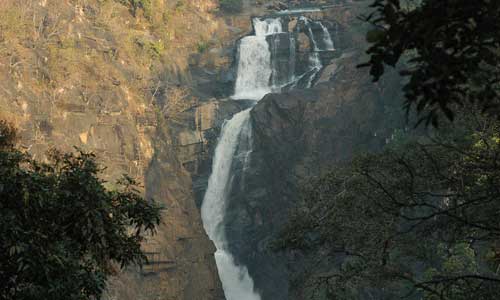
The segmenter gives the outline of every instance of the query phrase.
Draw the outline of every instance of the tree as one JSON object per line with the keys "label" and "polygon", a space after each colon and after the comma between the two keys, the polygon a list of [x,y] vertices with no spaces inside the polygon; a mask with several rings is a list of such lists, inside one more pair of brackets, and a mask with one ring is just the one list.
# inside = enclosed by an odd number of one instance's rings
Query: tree
{"label": "tree", "polygon": [[414,106],[421,115],[421,120],[436,125],[441,112],[450,120],[454,119],[457,108],[470,104],[478,105],[485,111],[500,117],[500,33],[500,2],[492,0],[405,0],[374,0],[371,7],[375,10],[363,18],[375,27],[367,35],[367,40],[372,44],[367,52],[371,59],[360,67],[370,67],[370,71],[376,81],[383,75],[385,65],[395,67],[399,61],[404,61],[401,74],[409,78],[404,89],[407,100],[406,105],[407,112]]}
{"label": "tree", "polygon": [[81,151],[65,154],[52,150],[49,163],[41,163],[34,160],[27,154],[14,148],[15,131],[11,125],[0,121],[0,283],[0,299],[59,299],[63,300],[99,298],[105,287],[105,279],[119,267],[124,267],[134,263],[141,263],[145,257],[141,250],[140,245],[146,231],[154,232],[160,221],[160,207],[155,203],[142,198],[132,179],[126,177],[118,183],[119,189],[115,191],[109,191],[104,186],[104,181],[97,177],[102,169],[97,165],[94,154]]}
{"label": "tree", "polygon": [[294,214],[278,245],[286,249],[298,249],[305,252],[321,253],[322,261],[328,261],[327,257],[335,258],[327,271],[311,278],[328,290],[332,299],[364,299],[363,294],[376,294],[375,299],[427,299],[438,300],[496,299],[500,292],[500,121],[468,113],[474,116],[454,124],[459,128],[442,130],[424,138],[394,144],[382,153],[359,156],[350,164],[314,181],[306,188],[303,201]]}

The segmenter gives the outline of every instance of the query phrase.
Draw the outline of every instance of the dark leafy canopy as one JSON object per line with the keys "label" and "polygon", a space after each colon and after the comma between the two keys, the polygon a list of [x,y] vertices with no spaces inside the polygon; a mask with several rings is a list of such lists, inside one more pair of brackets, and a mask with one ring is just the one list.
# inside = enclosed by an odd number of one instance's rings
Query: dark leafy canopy
{"label": "dark leafy canopy", "polygon": [[[352,164],[315,181],[306,189],[304,201],[295,214],[281,241],[283,247],[321,253],[322,261],[327,261],[326,257],[341,258],[341,262],[331,265],[329,270],[319,277],[309,277],[326,286],[332,299],[446,299],[450,300],[497,299],[500,294],[500,121],[475,119],[468,122],[471,127],[467,130],[458,130],[453,135],[438,134],[432,137],[392,147],[381,154],[368,155],[357,158]],[[361,296],[371,294],[373,298]]]}
{"label": "dark leafy canopy", "polygon": [[437,125],[439,116],[442,112],[448,119],[453,120],[455,108],[468,103],[474,103],[490,113],[500,116],[500,1],[492,0],[375,0],[371,6],[375,11],[364,18],[375,26],[368,34],[366,39],[372,44],[367,52],[371,57],[370,61],[360,66],[369,66],[376,82],[384,72],[384,65],[394,66],[404,58],[407,62],[401,74],[409,77],[404,89],[407,99],[406,110],[415,107],[421,115],[423,121]]}
{"label": "dark leafy canopy", "polygon": [[105,278],[114,272],[113,265],[118,264],[123,267],[133,263],[141,263],[144,258],[140,246],[145,230],[153,232],[160,219],[160,208],[155,204],[144,200],[134,186],[134,181],[127,177],[121,182],[119,191],[107,191],[97,176],[100,171],[93,154],[80,151],[76,154],[51,153],[51,163],[38,163],[25,154],[13,148],[12,143],[15,131],[5,123],[0,123],[0,299],[49,299],[53,300],[90,299],[99,298],[105,286]]}

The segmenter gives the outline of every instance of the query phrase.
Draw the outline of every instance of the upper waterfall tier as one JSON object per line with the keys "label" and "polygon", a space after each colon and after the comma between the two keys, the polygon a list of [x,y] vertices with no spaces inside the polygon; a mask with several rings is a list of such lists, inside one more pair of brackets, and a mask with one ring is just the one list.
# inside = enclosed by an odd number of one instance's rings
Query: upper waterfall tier
{"label": "upper waterfall tier", "polygon": [[[335,50],[332,36],[327,26],[320,21],[314,20],[302,16],[297,18],[291,17],[256,18],[252,20],[254,34],[242,38],[239,43],[237,59],[237,73],[234,91],[232,99],[240,99],[259,100],[269,93],[274,92],[279,92],[293,88],[309,88],[314,85],[325,63],[325,59],[329,59],[329,55]],[[308,42],[303,41],[305,36]]]}
{"label": "upper waterfall tier", "polygon": [[233,99],[241,99],[260,100],[263,96],[272,91],[270,81],[272,72],[271,61],[271,52],[266,37],[267,36],[279,33],[283,31],[281,20],[279,18],[273,19],[267,19],[261,20],[256,17],[253,21],[255,35],[246,37],[241,39],[239,47],[238,68],[237,77]]}
{"label": "upper waterfall tier", "polygon": [[271,91],[269,83],[272,72],[271,67],[271,53],[269,50],[269,46],[264,36],[248,36],[241,40],[239,49],[238,72],[233,99],[242,99],[259,100],[265,95]]}
{"label": "upper waterfall tier", "polygon": [[283,32],[283,26],[280,18],[276,18],[266,19],[262,20],[258,18],[254,18],[253,21],[253,25],[255,33],[255,35],[260,37],[274,34]]}

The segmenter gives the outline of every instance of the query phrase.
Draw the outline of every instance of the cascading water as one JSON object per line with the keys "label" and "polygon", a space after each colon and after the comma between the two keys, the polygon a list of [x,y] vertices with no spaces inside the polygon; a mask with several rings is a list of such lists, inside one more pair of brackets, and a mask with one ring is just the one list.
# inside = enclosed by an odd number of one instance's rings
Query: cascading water
{"label": "cascading water", "polygon": [[308,18],[302,16],[301,18],[300,16],[300,20],[303,21],[308,31],[308,34],[313,46],[313,51],[319,51],[319,49],[315,38],[313,33],[312,28],[309,23],[310,22]]}
{"label": "cascading water", "polygon": [[[227,300],[260,300],[260,296],[254,289],[254,283],[245,266],[237,265],[233,256],[229,251],[225,232],[224,219],[232,179],[231,172],[234,158],[238,155],[237,150],[243,139],[247,139],[246,144],[251,145],[251,138],[250,113],[251,107],[236,114],[223,125],[213,160],[212,171],[201,209],[202,219],[206,232],[217,248],[215,258],[225,294]],[[270,78],[272,73],[270,49],[265,36],[282,32],[282,27],[279,19],[271,19],[261,20],[257,18],[253,20],[255,36],[248,36],[242,39],[239,48],[238,72],[233,99],[245,99],[260,100],[263,96],[271,91]],[[242,154],[246,165],[251,149]]]}
{"label": "cascading water", "polygon": [[333,51],[335,50],[332,38],[331,39],[331,35],[326,27],[322,22],[318,22],[319,26],[322,28],[323,36],[323,42],[325,46],[324,52],[325,51]]}
{"label": "cascading water", "polygon": [[254,291],[254,283],[248,272],[246,267],[236,265],[234,258],[228,248],[224,225],[224,219],[227,203],[227,197],[231,188],[231,169],[236,150],[239,142],[240,136],[244,135],[249,136],[249,132],[244,132],[252,129],[249,125],[249,120],[250,108],[234,115],[233,118],[225,123],[222,129],[220,138],[216,148],[213,160],[212,171],[201,209],[203,224],[208,235],[215,245],[217,249],[215,256],[217,267],[224,291],[227,300],[260,300],[259,294]]}
{"label": "cascading water", "polygon": [[[235,159],[242,161],[244,171],[250,159],[252,130],[250,120],[251,107],[236,114],[223,125],[213,159],[212,170],[201,208],[202,219],[206,232],[217,248],[215,255],[217,266],[224,291],[227,300],[261,300],[260,295],[254,289],[254,282],[245,266],[237,264],[229,249],[224,221],[234,176],[232,172]],[[306,83],[300,87],[311,87],[316,76],[322,68],[322,64],[319,51],[333,51],[333,44],[326,40],[327,29],[323,29],[323,43],[317,43],[308,19],[304,19],[314,48],[309,55],[309,71],[297,77],[295,73],[296,67],[296,39],[293,33],[283,32],[283,26],[280,18],[271,18],[263,19],[253,18],[254,35],[245,37],[240,42],[238,50],[238,58],[237,75],[234,94],[231,98],[235,100],[259,100],[265,95],[275,90],[281,90],[281,86],[273,86],[272,81],[276,81],[274,85],[288,85],[293,89],[302,78]],[[289,63],[285,59],[288,74],[284,74],[282,70],[272,58],[280,46],[283,36],[289,40]],[[284,84],[274,78],[279,78],[290,81]],[[319,49],[318,44],[325,45],[325,49]],[[270,40],[273,45],[273,50],[269,46]],[[244,173],[242,177],[244,183]]]}
{"label": "cascading water", "polygon": [[257,36],[265,36],[283,32],[283,28],[282,26],[281,19],[279,18],[270,18],[262,20],[258,18],[254,18],[253,21],[254,29],[256,37]]}
{"label": "cascading water", "polygon": [[235,93],[231,98],[238,99],[260,99],[266,94],[270,92],[269,79],[272,73],[270,65],[270,51],[261,51],[268,47],[265,37],[255,36],[242,38],[239,50],[240,52],[238,66],[238,70],[247,70],[245,73],[238,71],[238,76],[235,87]]}
{"label": "cascading water", "polygon": [[[323,66],[319,53],[325,51],[333,51],[335,50],[332,38],[330,33],[327,28],[322,22],[318,21],[312,21],[303,16],[299,18],[304,24],[313,47],[313,51],[309,55],[309,71],[308,71],[300,77],[298,79],[294,86],[303,78],[307,78],[305,88],[309,88],[313,86],[314,81],[317,77],[318,73],[322,70]],[[321,28],[321,42],[318,41],[313,31],[313,25],[317,27]]]}
{"label": "cascading water", "polygon": [[321,71],[322,67],[323,67],[318,53],[313,51],[310,55],[309,60],[311,68],[311,69],[308,80],[306,85],[306,89],[312,87],[313,82],[316,77],[317,74]]}
{"label": "cascading water", "polygon": [[266,36],[277,33],[282,32],[282,26],[279,19],[271,19],[261,20],[256,17],[253,21],[255,35],[245,37],[240,41],[237,77],[235,87],[235,92],[232,99],[243,99],[260,100],[266,94],[271,92],[271,87],[269,83],[272,72],[271,63],[271,53],[268,44],[266,40]]}
{"label": "cascading water", "polygon": [[[304,24],[307,29],[308,35],[313,45],[314,51],[333,51],[335,50],[332,38],[330,33],[327,28],[322,22],[318,21],[312,21],[307,18],[302,16],[300,19]],[[322,45],[318,42],[313,31],[312,24],[321,28],[321,35],[322,35],[321,39]]]}
{"label": "cascading water", "polygon": [[296,59],[296,40],[293,35],[290,35],[290,47],[289,66],[288,81],[292,83],[295,79]]}

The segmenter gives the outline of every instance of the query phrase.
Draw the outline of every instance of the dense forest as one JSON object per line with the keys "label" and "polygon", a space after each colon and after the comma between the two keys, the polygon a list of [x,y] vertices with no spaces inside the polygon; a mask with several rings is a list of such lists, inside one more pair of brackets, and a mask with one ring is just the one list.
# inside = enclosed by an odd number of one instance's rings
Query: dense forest
{"label": "dense forest", "polygon": [[382,153],[359,156],[346,166],[313,181],[304,188],[303,204],[295,210],[290,224],[277,246],[326,254],[334,267],[320,275],[311,283],[321,289],[327,287],[328,295],[334,299],[354,299],[374,297],[382,299],[495,299],[500,291],[498,272],[500,264],[498,243],[499,213],[498,195],[500,183],[498,160],[500,148],[500,124],[496,118],[488,118],[471,109],[450,127],[433,130],[430,134],[421,136],[402,134],[389,144]]}
{"label": "dense forest", "polygon": [[332,267],[311,280],[310,284],[334,299],[496,299],[500,293],[500,231],[500,175],[499,171],[500,125],[498,110],[500,95],[499,69],[500,59],[499,19],[500,4],[493,1],[435,1],[405,2],[380,0],[373,3],[374,12],[364,18],[375,27],[366,35],[372,45],[367,52],[372,59],[359,67],[368,67],[376,82],[383,75],[385,67],[398,65],[401,75],[409,77],[404,87],[408,125],[417,127],[413,130],[399,131],[381,153],[360,155],[344,166],[304,185],[302,201],[292,215],[292,220],[275,246],[326,254]]}

